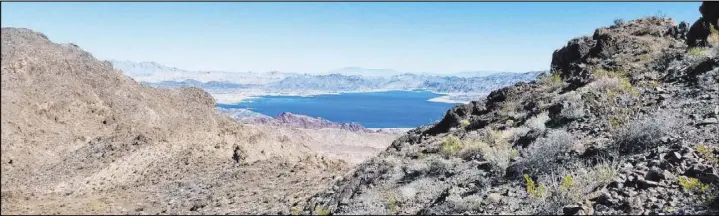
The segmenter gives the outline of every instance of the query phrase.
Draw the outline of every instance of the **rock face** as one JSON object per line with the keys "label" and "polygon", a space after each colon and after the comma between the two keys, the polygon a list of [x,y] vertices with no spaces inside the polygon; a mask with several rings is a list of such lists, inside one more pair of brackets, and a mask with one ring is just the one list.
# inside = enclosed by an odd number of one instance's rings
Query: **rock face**
{"label": "rock face", "polygon": [[719,2],[704,1],[699,9],[702,16],[692,25],[687,36],[687,44],[689,47],[704,46],[710,46],[709,37],[713,31],[719,31],[719,25],[716,24],[719,20]]}
{"label": "rock face", "polygon": [[[483,101],[477,101],[450,109],[441,122],[412,130],[392,143],[390,147],[376,157],[358,166],[349,174],[337,181],[333,187],[308,199],[302,209],[304,213],[365,214],[717,214],[719,150],[719,126],[716,120],[719,98],[719,53],[716,48],[690,50],[685,41],[686,23],[676,24],[670,19],[649,17],[595,30],[593,36],[574,39],[553,54],[552,73],[530,83],[521,83],[494,91]],[[712,6],[706,2],[703,11]]]}
{"label": "rock face", "polygon": [[108,62],[100,62],[74,44],[54,44],[44,35],[27,29],[2,28],[2,89],[1,140],[2,214],[160,214],[227,214],[275,213],[283,210],[327,184],[334,175],[346,168],[344,163],[317,156],[307,146],[319,139],[309,139],[307,133],[293,133],[259,126],[243,125],[226,116],[216,113],[214,99],[207,93],[197,88],[158,89],[144,86],[124,76]]}
{"label": "rock face", "polygon": [[252,123],[270,124],[277,125],[284,125],[292,127],[296,127],[312,129],[331,128],[335,128],[342,129],[355,132],[363,132],[370,133],[375,131],[373,131],[365,128],[361,125],[357,123],[339,123],[331,122],[327,120],[321,118],[302,115],[293,114],[288,112],[284,112],[273,118],[254,118],[249,121]]}
{"label": "rock face", "polygon": [[[580,87],[594,79],[594,73],[598,70],[616,70],[644,72],[639,70],[647,70],[646,66],[642,64],[642,58],[648,59],[662,53],[661,47],[654,44],[665,43],[672,43],[683,35],[686,24],[681,24],[676,28],[673,21],[667,19],[653,18],[648,18],[597,29],[591,37],[583,37],[570,40],[566,46],[554,52],[551,64],[551,70],[559,74],[563,80],[567,81],[572,88]],[[640,64],[631,64],[635,62]]]}

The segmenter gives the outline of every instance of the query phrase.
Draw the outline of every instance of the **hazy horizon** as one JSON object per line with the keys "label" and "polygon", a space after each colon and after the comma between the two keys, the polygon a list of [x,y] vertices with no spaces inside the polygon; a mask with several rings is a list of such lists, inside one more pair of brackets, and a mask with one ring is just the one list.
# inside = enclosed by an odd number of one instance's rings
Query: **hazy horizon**
{"label": "hazy horizon", "polygon": [[696,10],[701,2],[441,2],[298,2],[294,3],[264,2],[90,2],[79,3],[43,2],[2,2],[2,27],[20,27],[42,32],[55,42],[74,43],[93,54],[97,59],[142,62],[152,62],[190,71],[265,72],[274,71],[316,74],[349,67],[360,67],[370,69],[389,69],[401,72],[442,74],[477,71],[519,72],[548,70],[553,51],[562,47],[572,38],[592,34],[597,27],[611,25],[614,19],[620,18],[626,21],[662,12],[677,21],[693,22],[700,13]]}

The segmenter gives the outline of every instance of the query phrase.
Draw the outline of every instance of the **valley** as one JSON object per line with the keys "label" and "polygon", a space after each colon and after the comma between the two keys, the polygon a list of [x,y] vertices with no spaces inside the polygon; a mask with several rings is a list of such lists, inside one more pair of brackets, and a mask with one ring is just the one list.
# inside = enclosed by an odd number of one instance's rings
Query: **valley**
{"label": "valley", "polygon": [[[664,215],[668,214],[719,215],[719,90],[719,3],[702,2],[693,24],[661,16],[645,16],[626,21],[620,20],[573,37],[552,51],[548,70],[522,73],[471,71],[438,74],[401,72],[396,70],[349,67],[319,73],[190,71],[150,62],[103,60],[74,43],[59,42],[63,34],[47,34],[27,27],[2,27],[0,150],[0,214],[99,214],[362,215]],[[263,48],[300,45],[289,43],[265,44]],[[292,11],[271,15],[284,21]],[[203,45],[211,44],[210,34],[202,34]],[[447,55],[461,62],[463,55]],[[199,45],[192,52],[208,50]],[[418,41],[402,38],[412,45]],[[368,58],[367,63],[383,58]]]}

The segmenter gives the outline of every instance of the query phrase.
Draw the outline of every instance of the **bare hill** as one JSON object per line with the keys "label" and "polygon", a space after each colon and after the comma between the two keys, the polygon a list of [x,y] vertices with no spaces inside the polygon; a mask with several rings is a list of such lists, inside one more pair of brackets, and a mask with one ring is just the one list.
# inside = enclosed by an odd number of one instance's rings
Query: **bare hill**
{"label": "bare hill", "polygon": [[[2,28],[2,154],[0,162],[2,169],[2,213],[62,213],[66,214],[155,213],[265,213],[288,209],[291,204],[325,185],[332,177],[346,168],[346,163],[317,156],[307,146],[316,142],[340,143],[353,141],[324,139],[319,131],[280,130],[270,127],[239,124],[229,117],[216,112],[214,99],[207,93],[197,88],[160,89],[143,86],[114,69],[109,62],[99,61],[73,44],[55,44],[44,35],[27,29]],[[385,137],[376,142],[386,142],[394,137]]]}

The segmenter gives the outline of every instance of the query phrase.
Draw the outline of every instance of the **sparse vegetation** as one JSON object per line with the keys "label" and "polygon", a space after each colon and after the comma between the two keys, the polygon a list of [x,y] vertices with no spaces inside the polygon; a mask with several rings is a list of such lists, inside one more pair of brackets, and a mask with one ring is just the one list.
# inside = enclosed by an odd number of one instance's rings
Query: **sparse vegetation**
{"label": "sparse vegetation", "polygon": [[443,152],[449,154],[453,154],[458,152],[464,147],[462,141],[457,138],[458,137],[453,136],[449,136],[445,137],[441,144]]}
{"label": "sparse vegetation", "polygon": [[504,101],[501,105],[501,113],[505,114],[508,116],[514,117],[517,116],[518,112],[517,112],[520,105],[518,101],[511,100],[513,101]]}
{"label": "sparse vegetation", "polygon": [[564,83],[563,80],[558,72],[552,72],[554,73],[550,73],[545,76],[541,77],[538,79],[538,83],[541,83],[551,87],[559,87],[563,86]]}
{"label": "sparse vegetation", "polygon": [[471,124],[469,120],[461,120],[460,122],[460,126],[463,128],[465,128],[469,126]]}
{"label": "sparse vegetation", "polygon": [[546,194],[542,199],[536,199],[534,204],[538,207],[537,214],[551,214],[559,208],[566,205],[581,202],[587,196],[594,192],[596,188],[609,184],[616,175],[616,171],[611,165],[602,163],[592,167],[580,166],[573,169],[564,169],[559,176],[553,175],[544,175],[539,181],[547,183]]}
{"label": "sparse vegetation", "polygon": [[709,146],[701,144],[697,144],[696,147],[697,150],[702,158],[706,160],[715,165],[719,165],[719,157],[715,156],[713,152],[715,150]]}
{"label": "sparse vegetation", "polygon": [[538,186],[535,182],[529,175],[525,174],[524,175],[526,191],[531,195],[529,196],[540,198],[544,197],[546,193],[546,187],[540,184]]}
{"label": "sparse vegetation", "polygon": [[559,115],[561,117],[565,119],[580,119],[586,115],[582,101],[581,95],[575,92],[570,92],[562,96],[561,100],[563,104],[563,107]]}
{"label": "sparse vegetation", "polygon": [[314,210],[314,213],[317,215],[330,215],[331,213],[332,212],[328,209],[324,208],[320,206],[316,206]]}
{"label": "sparse vegetation", "polygon": [[290,210],[291,215],[300,215],[301,211],[302,210],[298,207],[292,207]]}
{"label": "sparse vegetation", "polygon": [[681,176],[678,181],[680,186],[687,191],[692,192],[703,192],[709,189],[709,185],[705,184],[704,184],[698,180],[699,179],[683,176]]}
{"label": "sparse vegetation", "polygon": [[397,204],[397,200],[396,200],[395,196],[390,196],[388,200],[386,205],[387,209],[390,213],[394,215],[397,214],[398,208]]}
{"label": "sparse vegetation", "polygon": [[719,45],[719,30],[715,29],[715,26],[712,24],[710,24],[710,34],[708,38],[708,42],[711,44],[715,45],[715,46]]}
{"label": "sparse vegetation", "polygon": [[621,153],[632,153],[645,150],[659,146],[661,143],[661,138],[668,135],[669,132],[673,129],[674,125],[673,121],[667,117],[671,115],[661,115],[661,114],[633,121],[619,129],[616,139],[616,145]]}
{"label": "sparse vegetation", "polygon": [[495,173],[504,174],[504,173],[509,165],[510,160],[518,155],[517,150],[512,147],[507,138],[508,137],[513,135],[514,131],[483,130],[478,138],[469,141],[464,150],[465,154],[471,154],[480,153],[484,159],[488,161],[492,165],[492,169]]}
{"label": "sparse vegetation", "polygon": [[614,129],[618,128],[631,118],[637,111],[638,107],[633,105],[632,101],[636,100],[640,93],[638,89],[631,84],[628,73],[621,70],[611,71],[600,69],[595,69],[594,74],[597,79],[585,88],[586,91],[584,99],[585,106],[591,110],[591,113],[598,117],[606,119],[610,125],[610,129]]}
{"label": "sparse vegetation", "polygon": [[702,56],[706,55],[707,51],[707,49],[702,47],[695,47],[691,48],[687,51],[689,55],[694,56]]}
{"label": "sparse vegetation", "polygon": [[550,119],[547,112],[543,112],[533,117],[526,121],[524,125],[530,129],[530,130],[534,130],[539,132],[542,133],[546,130],[546,122]]}
{"label": "sparse vegetation", "polygon": [[624,24],[625,22],[623,19],[619,18],[618,18],[613,21],[613,22],[615,26],[619,26]]}
{"label": "sparse vegetation", "polygon": [[640,61],[645,61],[649,60],[649,55],[647,54],[641,54],[639,57]]}
{"label": "sparse vegetation", "polygon": [[551,172],[559,165],[555,162],[571,149],[573,142],[573,136],[565,130],[552,130],[546,136],[539,139],[528,148],[526,149],[527,153],[523,161],[517,163],[518,168],[524,172],[536,175]]}

